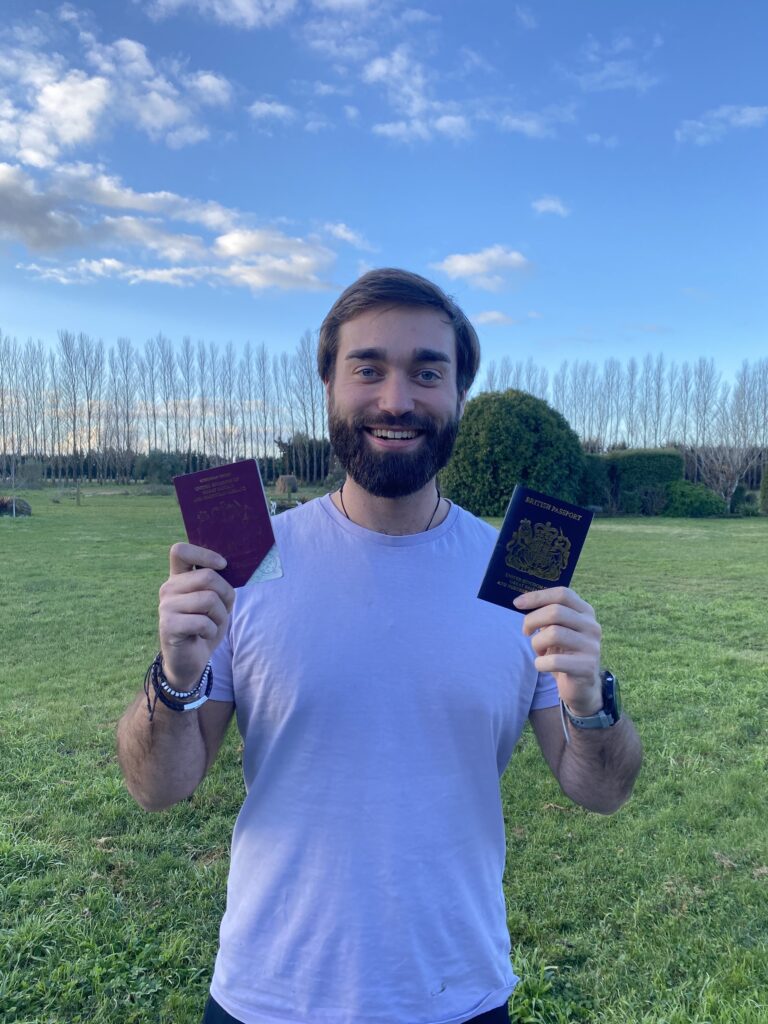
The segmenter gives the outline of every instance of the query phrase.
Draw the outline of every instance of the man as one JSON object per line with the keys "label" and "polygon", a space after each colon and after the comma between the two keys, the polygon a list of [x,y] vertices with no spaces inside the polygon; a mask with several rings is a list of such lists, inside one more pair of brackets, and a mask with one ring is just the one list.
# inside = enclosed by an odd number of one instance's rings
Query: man
{"label": "man", "polygon": [[204,1024],[497,1024],[508,1021],[507,1000],[514,987],[502,881],[506,845],[498,782],[528,717],[551,770],[568,796],[588,808],[610,814],[629,796],[642,756],[632,723],[618,712],[600,665],[600,630],[591,607],[569,588],[542,591],[517,599],[524,617],[475,598],[497,531],[439,495],[435,476],[448,460],[479,359],[477,336],[459,308],[428,280],[399,270],[377,270],[364,275],[339,297],[322,325],[317,360],[328,398],[330,440],[348,475],[340,489],[273,520],[285,577],[234,592],[217,573],[224,560],[206,549],[178,543],[170,550],[171,575],[160,591],[160,690],[151,723],[143,694],[120,720],[118,739],[120,762],[132,795],[147,809],[159,809],[191,795],[214,760],[233,712],[244,741],[245,800],[234,829],[226,914]]}

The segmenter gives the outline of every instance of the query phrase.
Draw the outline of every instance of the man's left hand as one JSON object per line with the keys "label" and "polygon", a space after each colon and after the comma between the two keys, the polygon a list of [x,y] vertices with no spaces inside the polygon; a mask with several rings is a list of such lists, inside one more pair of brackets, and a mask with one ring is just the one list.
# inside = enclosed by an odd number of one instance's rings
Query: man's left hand
{"label": "man's left hand", "polygon": [[535,666],[538,671],[552,673],[556,680],[560,696],[574,714],[583,717],[596,713],[603,705],[600,671],[601,628],[596,620],[594,609],[570,588],[556,587],[523,594],[514,600],[515,608],[524,613],[523,633],[531,637],[532,646],[536,655]]}

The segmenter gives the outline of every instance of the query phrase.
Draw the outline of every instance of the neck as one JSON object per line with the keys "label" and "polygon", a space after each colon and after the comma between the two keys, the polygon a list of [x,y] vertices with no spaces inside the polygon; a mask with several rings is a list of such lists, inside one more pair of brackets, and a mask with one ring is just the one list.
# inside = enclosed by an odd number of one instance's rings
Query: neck
{"label": "neck", "polygon": [[429,523],[430,529],[441,523],[447,513],[448,503],[445,499],[438,503],[438,492],[435,478],[414,494],[399,498],[381,498],[371,494],[359,486],[348,475],[343,484],[343,501],[338,491],[332,495],[332,500],[341,513],[346,514],[351,521],[372,531],[390,535],[405,535],[423,532]]}

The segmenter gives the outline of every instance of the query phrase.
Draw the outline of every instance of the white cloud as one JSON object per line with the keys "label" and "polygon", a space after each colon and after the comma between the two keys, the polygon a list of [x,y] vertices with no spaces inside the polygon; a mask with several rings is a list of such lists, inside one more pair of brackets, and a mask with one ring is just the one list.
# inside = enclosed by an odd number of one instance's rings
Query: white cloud
{"label": "white cloud", "polygon": [[374,0],[312,0],[313,6],[322,11],[330,11],[336,13],[355,13],[367,10],[372,6]]}
{"label": "white cloud", "polygon": [[318,96],[346,95],[349,89],[332,84],[320,81],[316,81],[312,88],[315,95]]}
{"label": "white cloud", "polygon": [[[90,144],[122,122],[127,122],[153,139],[177,148],[208,138],[209,130],[199,117],[201,110],[226,103],[232,91],[226,79],[210,71],[189,72],[178,61],[152,62],[144,45],[126,38],[103,44],[93,33],[82,28],[73,8],[70,17],[65,16],[62,30],[74,41],[75,50],[70,62],[58,53],[42,53],[0,40],[0,154],[18,160],[32,167],[49,168],[78,147]],[[82,63],[96,73],[89,73],[77,64]],[[45,48],[53,49],[53,40],[48,40]]]}
{"label": "white cloud", "polygon": [[232,100],[232,87],[228,80],[224,77],[208,71],[201,71],[186,77],[186,82],[190,90],[203,104],[211,106],[227,106]]}
{"label": "white cloud", "polygon": [[99,227],[99,232],[112,241],[155,254],[171,263],[179,263],[203,259],[206,254],[206,245],[201,237],[167,231],[156,221],[127,216],[120,217],[105,217]]}
{"label": "white cloud", "polygon": [[517,322],[503,312],[494,310],[479,312],[473,318],[474,322],[481,325],[496,326],[511,325]]}
{"label": "white cloud", "polygon": [[330,130],[334,128],[333,122],[321,116],[311,115],[307,119],[304,125],[304,131],[315,134],[324,131]]}
{"label": "white cloud", "polygon": [[344,113],[348,121],[353,122],[358,121],[360,114],[359,108],[353,105],[344,105]]}
{"label": "white cloud", "polygon": [[729,130],[737,128],[752,128],[761,127],[768,123],[768,106],[745,106],[723,105],[713,110],[709,111],[696,120],[684,120],[674,134],[677,142],[689,142],[699,145],[707,145],[721,140]]}
{"label": "white cloud", "polygon": [[502,288],[506,282],[505,272],[523,270],[529,266],[529,262],[520,252],[511,250],[504,246],[497,244],[475,253],[452,254],[439,263],[431,264],[432,268],[442,271],[451,279],[464,279],[482,290],[496,291]]}
{"label": "white cloud", "polygon": [[139,193],[124,185],[119,178],[105,174],[103,169],[89,164],[82,163],[60,166],[52,175],[52,195],[111,210],[130,210],[200,225],[212,231],[230,231],[239,222],[240,214],[217,203],[189,199],[168,191]]}
{"label": "white cloud", "polygon": [[2,152],[34,167],[46,167],[56,162],[61,152],[92,141],[111,98],[110,83],[102,76],[90,77],[78,70],[64,71],[54,59],[46,64],[34,60],[32,68],[23,69],[25,54],[14,51],[11,55],[7,52],[0,54],[5,63],[0,67],[0,76],[10,78],[11,82],[0,104],[0,145]]}
{"label": "white cloud", "polygon": [[[235,210],[166,192],[139,193],[89,164],[70,164],[49,172],[44,190],[24,168],[0,162],[0,238],[20,244],[45,258],[16,264],[29,274],[63,284],[82,284],[109,277],[132,284],[153,283],[177,286],[205,283],[215,287],[236,286],[257,291],[266,288],[313,290],[328,287],[328,277],[337,255],[314,236],[290,236],[275,227],[253,228],[249,217]],[[365,245],[364,239],[345,225],[331,225],[335,237]],[[54,253],[75,249],[86,250],[79,258],[62,258]],[[177,221],[195,225],[197,230],[178,230]]]}
{"label": "white cloud", "polygon": [[515,16],[517,20],[525,29],[530,30],[537,28],[537,21],[530,9],[521,5],[515,5]]}
{"label": "white cloud", "polygon": [[662,44],[661,36],[655,36],[650,47],[642,51],[638,51],[632,38],[625,35],[616,36],[610,44],[602,44],[590,36],[581,53],[581,71],[568,74],[586,92],[595,92],[619,90],[633,90],[639,93],[646,92],[661,80],[659,76],[647,70],[645,66],[651,61],[656,51]]}
{"label": "white cloud", "polygon": [[29,249],[42,252],[75,245],[83,241],[85,234],[83,226],[74,214],[54,198],[39,191],[33,179],[19,167],[0,162],[0,236],[11,241],[20,241]]}
{"label": "white cloud", "polygon": [[360,233],[353,230],[343,223],[325,223],[324,230],[333,237],[339,240],[346,242],[354,247],[363,251],[373,251],[373,248]]}
{"label": "white cloud", "polygon": [[428,124],[415,118],[409,121],[386,122],[374,124],[372,130],[375,133],[399,142],[428,141],[432,136]]}
{"label": "white cloud", "polygon": [[534,139],[550,138],[556,136],[556,125],[571,123],[576,119],[572,105],[565,107],[548,107],[541,111],[509,112],[496,117],[485,116],[497,121],[499,127],[504,131],[519,133]]}
{"label": "white cloud", "polygon": [[233,25],[249,29],[269,27],[286,19],[295,9],[297,0],[150,0],[149,12],[158,18],[171,15],[186,7],[192,7],[199,13],[227,25]]}
{"label": "white cloud", "polygon": [[297,114],[296,110],[291,106],[276,101],[260,100],[251,104],[248,110],[253,118],[260,121],[262,120],[288,122],[294,120]]}
{"label": "white cloud", "polygon": [[555,196],[544,196],[530,203],[532,207],[538,214],[549,213],[558,215],[562,217],[566,217],[570,214],[570,210],[564,204],[561,199]]}
{"label": "white cloud", "polygon": [[470,137],[471,133],[471,127],[468,118],[462,115],[455,115],[448,114],[438,117],[434,122],[434,128],[439,133],[455,139],[465,139]]}
{"label": "white cloud", "polygon": [[361,22],[364,29],[368,23],[363,16],[345,17],[338,14],[332,17],[321,17],[308,21],[303,27],[303,34],[308,46],[322,56],[335,62],[342,67],[350,62],[355,63],[368,59],[377,51],[377,43],[374,37],[361,31]]}
{"label": "white cloud", "polygon": [[420,8],[406,8],[399,16],[399,20],[403,25],[424,24],[432,24],[439,23],[441,19],[439,16]]}
{"label": "white cloud", "polygon": [[425,113],[430,105],[427,95],[427,78],[424,68],[419,62],[412,59],[405,44],[396,48],[388,57],[376,57],[363,70],[363,81],[369,84],[384,84],[391,103],[395,109],[411,118],[416,118]]}
{"label": "white cloud", "polygon": [[610,149],[615,148],[618,144],[618,138],[614,135],[608,136],[604,136],[599,133],[590,133],[585,136],[587,142],[592,145],[601,146]]}
{"label": "white cloud", "polygon": [[209,132],[206,127],[198,125],[183,125],[179,127],[168,132],[165,138],[166,144],[172,149],[180,149],[204,140],[209,137]]}

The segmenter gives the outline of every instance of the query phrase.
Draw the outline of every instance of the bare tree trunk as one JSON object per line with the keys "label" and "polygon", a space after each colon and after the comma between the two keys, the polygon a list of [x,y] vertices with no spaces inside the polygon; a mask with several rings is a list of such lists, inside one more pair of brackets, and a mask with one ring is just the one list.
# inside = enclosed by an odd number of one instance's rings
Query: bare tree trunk
{"label": "bare tree trunk", "polygon": [[274,399],[272,391],[269,358],[266,347],[263,342],[256,350],[255,363],[255,376],[256,398],[258,413],[258,431],[262,441],[263,461],[263,478],[266,484],[268,473],[268,450],[274,446],[274,437],[269,443],[268,434],[268,429],[270,413]]}
{"label": "bare tree trunk", "polygon": [[192,452],[192,421],[194,378],[194,350],[189,336],[183,336],[181,352],[178,360],[181,377],[181,383],[183,399],[184,431],[184,446],[186,450],[186,471],[191,472]]}

